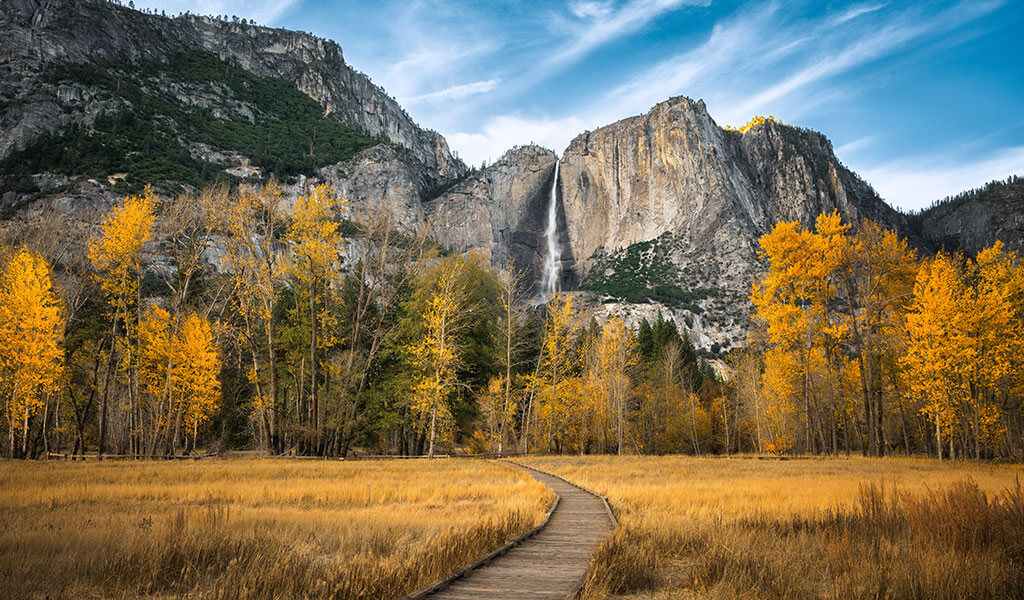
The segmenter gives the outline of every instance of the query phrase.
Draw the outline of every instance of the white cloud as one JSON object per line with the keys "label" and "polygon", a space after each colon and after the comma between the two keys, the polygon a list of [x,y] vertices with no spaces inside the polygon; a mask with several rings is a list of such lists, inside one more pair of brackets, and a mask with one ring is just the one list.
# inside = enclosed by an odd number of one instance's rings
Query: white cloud
{"label": "white cloud", "polygon": [[444,134],[450,145],[458,151],[460,157],[468,164],[474,165],[486,160],[491,163],[507,150],[515,146],[532,143],[551,149],[557,153],[561,152],[575,136],[583,132],[586,126],[582,120],[576,117],[570,117],[562,119],[538,118],[530,118],[514,115],[502,115],[487,121],[479,131],[474,133],[460,132]]}
{"label": "white cloud", "polygon": [[865,5],[861,5],[853,6],[841,13],[832,20],[836,24],[840,24],[845,23],[865,14],[874,12],[886,7],[886,4],[875,4]]}
{"label": "white cloud", "polygon": [[[597,7],[597,3],[585,3],[591,5],[584,11],[587,18],[584,23],[567,23],[567,29],[564,33],[566,40],[555,48],[548,57],[528,72],[527,76],[531,82],[535,82],[547,77],[569,64],[573,63],[597,48],[619,38],[643,29],[658,17],[685,6],[701,5],[706,6],[711,0],[631,0],[616,11],[605,5],[603,10]],[[578,13],[579,3],[574,3],[569,9],[577,16],[585,16]]]}
{"label": "white cloud", "polygon": [[604,17],[612,11],[613,7],[610,1],[601,2],[577,0],[569,4],[569,9],[572,14],[583,19],[595,17]]}
{"label": "white cloud", "polygon": [[480,81],[464,84],[449,87],[438,91],[400,99],[404,103],[414,103],[427,101],[446,100],[457,99],[472,95],[486,93],[492,90],[501,81],[497,79],[492,79],[484,81]]}
{"label": "white cloud", "polygon": [[871,168],[858,169],[859,174],[875,187],[876,191],[890,204],[906,210],[914,210],[928,207],[933,201],[981,186],[990,181],[1005,178],[1012,174],[1024,174],[1024,146],[1016,146],[1002,149],[975,160],[970,160],[955,152],[942,155],[925,155],[902,160]]}
{"label": "white cloud", "polygon": [[158,12],[163,11],[170,17],[182,12],[203,15],[220,15],[237,16],[246,20],[253,19],[262,25],[273,25],[300,1],[297,0],[144,0],[135,1],[136,8],[151,8]]}
{"label": "white cloud", "polygon": [[383,85],[399,97],[408,97],[413,98],[430,94],[422,90],[438,81],[449,80],[462,69],[464,64],[492,51],[494,47],[493,42],[455,41],[437,41],[415,36],[410,33],[406,38],[407,42],[402,55],[388,66],[378,69],[380,74],[375,77],[376,82]]}
{"label": "white cloud", "polygon": [[841,161],[848,155],[853,154],[876,143],[879,137],[876,135],[866,135],[843,144],[833,149],[836,155]]}

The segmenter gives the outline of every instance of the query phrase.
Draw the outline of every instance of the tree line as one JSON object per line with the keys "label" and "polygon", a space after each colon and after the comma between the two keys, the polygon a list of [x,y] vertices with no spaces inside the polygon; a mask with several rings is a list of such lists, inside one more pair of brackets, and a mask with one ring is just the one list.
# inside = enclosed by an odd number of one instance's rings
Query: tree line
{"label": "tree line", "polygon": [[476,453],[731,453],[735,452],[909,454],[980,458],[1020,455],[1023,268],[999,243],[972,259],[949,254],[921,257],[894,233],[868,221],[853,228],[834,213],[820,216],[814,229],[782,222],[760,240],[767,271],[752,284],[753,321],[749,345],[711,366],[670,318],[629,324],[616,317],[594,320],[575,293],[561,293],[545,305],[534,304],[531,283],[514,269],[496,270],[481,253],[447,254],[422,231],[401,229],[387,206],[350,206],[325,184],[291,199],[272,181],[262,186],[215,187],[161,201],[151,190],[125,199],[90,227],[68,226],[67,218],[46,210],[6,228],[0,265],[0,385],[9,457],[35,457],[52,452],[156,457],[223,448],[255,448],[267,453],[324,456],[363,454],[433,455],[458,449]]}
{"label": "tree line", "polygon": [[[272,453],[336,456],[352,452],[430,454],[459,445],[481,453],[682,450],[664,427],[666,408],[653,391],[672,384],[680,393],[726,393],[671,322],[643,323],[638,336],[620,321],[585,323],[576,300],[564,294],[546,307],[531,304],[531,286],[515,269],[499,272],[480,254],[447,255],[422,232],[401,231],[387,207],[349,207],[328,185],[315,186],[291,202],[274,182],[261,186],[215,187],[161,201],[151,189],[123,201],[98,218],[99,227],[77,225],[55,211],[39,211],[6,227],[0,266],[0,367],[8,456],[33,457],[49,453],[166,456],[221,447],[253,447]],[[641,379],[652,388],[638,405],[632,392]]]}

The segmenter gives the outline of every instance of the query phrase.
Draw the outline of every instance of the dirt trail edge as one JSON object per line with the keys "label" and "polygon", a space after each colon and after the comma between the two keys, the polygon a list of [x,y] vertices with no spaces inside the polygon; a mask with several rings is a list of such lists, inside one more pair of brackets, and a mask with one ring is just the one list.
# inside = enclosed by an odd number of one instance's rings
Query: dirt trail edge
{"label": "dirt trail edge", "polygon": [[537,480],[549,487],[556,494],[556,500],[544,521],[539,526],[449,577],[408,596],[403,600],[481,600],[485,599],[562,600],[573,598],[579,593],[588,572],[590,557],[611,531],[617,527],[617,522],[605,498],[555,475],[516,463],[510,463],[528,471]]}

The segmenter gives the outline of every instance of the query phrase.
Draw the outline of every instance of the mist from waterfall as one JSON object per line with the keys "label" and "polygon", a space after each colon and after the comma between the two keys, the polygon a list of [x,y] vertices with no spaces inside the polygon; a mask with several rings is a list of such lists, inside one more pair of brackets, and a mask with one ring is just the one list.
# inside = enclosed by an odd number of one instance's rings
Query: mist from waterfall
{"label": "mist from waterfall", "polygon": [[541,302],[548,302],[556,292],[559,279],[561,263],[561,251],[557,236],[557,202],[559,175],[559,161],[556,157],[553,181],[551,186],[545,234],[547,254],[545,260],[542,278],[542,287]]}

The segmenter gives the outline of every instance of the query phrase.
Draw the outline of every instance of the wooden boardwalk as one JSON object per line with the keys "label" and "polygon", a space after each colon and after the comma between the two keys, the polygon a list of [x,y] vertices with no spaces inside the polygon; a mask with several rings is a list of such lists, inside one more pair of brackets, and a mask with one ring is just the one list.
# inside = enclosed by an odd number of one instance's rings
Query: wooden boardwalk
{"label": "wooden boardwalk", "polygon": [[531,475],[559,495],[559,502],[544,528],[503,555],[475,569],[427,597],[431,600],[511,599],[522,600],[544,599],[561,600],[575,596],[581,586],[588,571],[590,557],[614,526],[613,518],[603,499],[549,474],[530,469]]}

